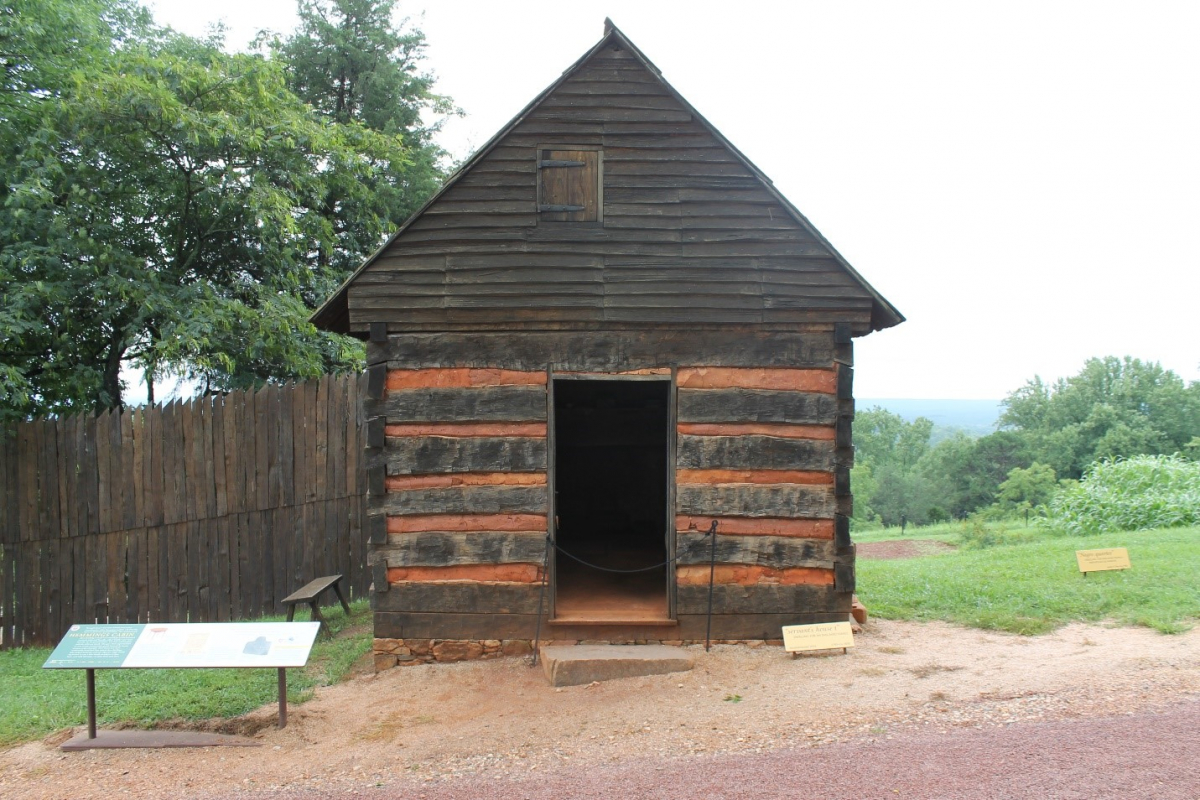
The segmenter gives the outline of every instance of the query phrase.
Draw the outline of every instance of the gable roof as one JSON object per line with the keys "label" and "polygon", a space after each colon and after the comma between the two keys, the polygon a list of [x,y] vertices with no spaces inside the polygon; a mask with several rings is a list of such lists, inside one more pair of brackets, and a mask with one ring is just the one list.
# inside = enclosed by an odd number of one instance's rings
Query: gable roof
{"label": "gable roof", "polygon": [[760,184],[802,229],[825,248],[840,267],[871,299],[871,330],[878,330],[896,325],[904,321],[903,315],[868,283],[794,205],[775,188],[771,180],[663,78],[661,71],[607,18],[604,36],[480,148],[449,177],[442,187],[344,281],[335,293],[310,316],[310,321],[321,328],[345,333],[350,332],[348,298],[351,286],[368,269],[434,205],[466,176],[549,98],[565,82],[572,78],[581,67],[606,47],[618,44],[632,54],[656,79],[663,89],[754,176]]}

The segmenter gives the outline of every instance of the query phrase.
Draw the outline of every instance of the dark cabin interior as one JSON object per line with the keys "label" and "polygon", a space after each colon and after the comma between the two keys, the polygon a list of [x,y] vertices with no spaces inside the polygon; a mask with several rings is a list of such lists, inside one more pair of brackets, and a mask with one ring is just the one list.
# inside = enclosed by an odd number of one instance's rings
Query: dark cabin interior
{"label": "dark cabin interior", "polygon": [[668,404],[670,384],[668,380],[610,380],[560,379],[554,383],[555,442],[556,541],[561,550],[555,554],[556,620],[624,621],[668,619],[666,566],[635,573],[611,573],[585,566],[561,551],[607,569],[633,570],[660,564],[666,560],[668,513]]}

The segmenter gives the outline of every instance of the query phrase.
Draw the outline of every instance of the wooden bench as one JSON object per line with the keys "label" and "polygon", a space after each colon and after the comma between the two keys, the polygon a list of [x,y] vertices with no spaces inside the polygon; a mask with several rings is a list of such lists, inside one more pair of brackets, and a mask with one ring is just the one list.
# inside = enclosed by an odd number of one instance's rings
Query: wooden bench
{"label": "wooden bench", "polygon": [[320,613],[318,602],[320,595],[332,587],[344,611],[349,615],[350,609],[339,585],[342,575],[338,574],[315,579],[283,599],[282,603],[288,607],[287,621],[293,621],[296,605],[300,603],[308,603],[311,609],[311,619],[324,625],[324,621]]}

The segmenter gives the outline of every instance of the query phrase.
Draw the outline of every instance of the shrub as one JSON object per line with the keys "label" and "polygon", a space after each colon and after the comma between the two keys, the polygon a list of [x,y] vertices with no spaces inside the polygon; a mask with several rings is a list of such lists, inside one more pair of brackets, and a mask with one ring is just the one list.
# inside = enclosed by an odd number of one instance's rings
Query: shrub
{"label": "shrub", "polygon": [[1091,465],[1080,482],[1059,492],[1051,503],[1048,521],[1052,525],[1074,534],[1091,534],[1116,531],[1171,527],[1200,524],[1200,464],[1177,456],[1137,456],[1122,460],[1102,460]]}
{"label": "shrub", "polygon": [[999,525],[989,525],[982,516],[977,514],[972,516],[964,525],[959,534],[960,546],[967,549],[983,549],[1005,544],[1006,527]]}

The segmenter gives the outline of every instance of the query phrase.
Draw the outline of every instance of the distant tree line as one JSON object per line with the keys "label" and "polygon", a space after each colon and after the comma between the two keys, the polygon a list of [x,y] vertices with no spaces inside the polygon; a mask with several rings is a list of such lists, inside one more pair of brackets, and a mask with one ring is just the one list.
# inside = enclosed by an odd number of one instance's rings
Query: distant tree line
{"label": "distant tree line", "polygon": [[392,21],[396,0],[299,0],[300,27],[285,39],[261,35],[255,54],[227,53],[219,30],[206,38],[193,38],[155,24],[148,12],[132,0],[3,0],[0,4],[0,419],[120,406],[123,394],[121,367],[140,369],[151,387],[165,373],[185,375],[217,390],[357,368],[363,356],[358,341],[319,331],[307,322],[310,312],[439,186],[444,177],[444,153],[431,141],[436,121],[455,110],[422,69],[424,39],[420,31]]}
{"label": "distant tree line", "polygon": [[1079,480],[1090,465],[1102,460],[1177,453],[1194,460],[1200,458],[1200,382],[1185,383],[1179,376],[1157,364],[1132,358],[1090,358],[1078,374],[1049,384],[1036,377],[1006,397],[997,431],[977,439],[958,433],[931,446],[932,422],[922,417],[910,422],[877,406],[857,413],[854,423],[855,463],[852,473],[856,525],[925,524],[965,517],[980,511],[999,516],[1018,515],[1044,507],[1063,484]]}

